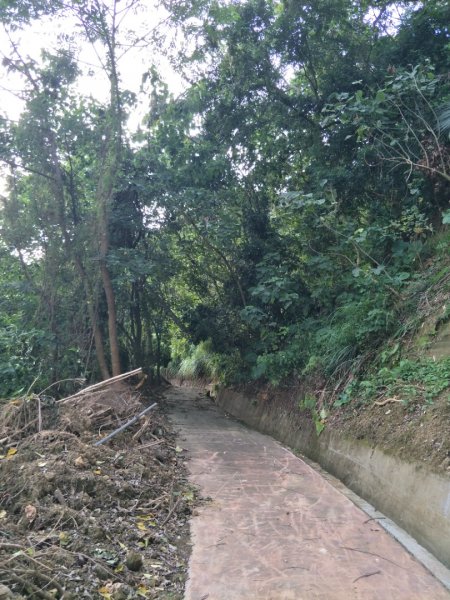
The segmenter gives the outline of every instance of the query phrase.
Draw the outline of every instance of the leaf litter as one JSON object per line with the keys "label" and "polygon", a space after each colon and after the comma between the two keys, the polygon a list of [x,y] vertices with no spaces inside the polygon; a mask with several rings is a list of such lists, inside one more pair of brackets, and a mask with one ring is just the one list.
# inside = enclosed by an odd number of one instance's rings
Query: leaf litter
{"label": "leaf litter", "polygon": [[[160,394],[154,390],[139,394],[120,382],[113,387],[74,398],[67,402],[57,402],[52,398],[33,395],[0,402],[0,600],[18,600],[22,598],[127,600],[135,598],[182,599],[187,567],[189,531],[188,520],[197,500],[195,491],[188,485],[182,449],[176,445],[174,433],[166,416]],[[152,403],[157,395],[158,407],[153,411],[103,445],[94,447],[95,443],[150,404],[150,395]]]}

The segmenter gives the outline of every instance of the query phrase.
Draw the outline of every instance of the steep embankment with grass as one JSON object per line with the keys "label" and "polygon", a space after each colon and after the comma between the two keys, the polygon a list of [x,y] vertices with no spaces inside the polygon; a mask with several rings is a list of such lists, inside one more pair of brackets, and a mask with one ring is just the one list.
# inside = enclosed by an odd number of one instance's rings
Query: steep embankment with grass
{"label": "steep embankment with grass", "polygon": [[447,255],[440,252],[444,245],[442,238],[435,248],[435,254],[429,258],[405,292],[398,309],[399,329],[381,345],[371,362],[359,376],[351,378],[343,389],[331,395],[326,403],[328,419],[323,422],[350,435],[367,440],[406,459],[414,459],[428,464],[435,470],[450,471],[450,339],[449,332],[450,310],[450,262]]}

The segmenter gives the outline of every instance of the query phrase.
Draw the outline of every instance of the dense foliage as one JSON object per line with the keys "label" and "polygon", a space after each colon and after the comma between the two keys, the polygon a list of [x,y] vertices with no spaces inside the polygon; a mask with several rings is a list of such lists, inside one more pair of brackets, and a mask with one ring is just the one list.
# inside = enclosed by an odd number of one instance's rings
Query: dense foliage
{"label": "dense foliage", "polygon": [[[190,82],[184,93],[174,99],[154,65],[145,73],[143,88],[149,106],[147,118],[134,138],[126,134],[126,116],[134,110],[135,95],[121,89],[116,62],[120,47],[114,9],[96,2],[97,12],[81,1],[72,3],[87,41],[103,44],[106,54],[105,69],[111,90],[105,103],[78,95],[74,87],[82,69],[69,46],[34,63],[22,58],[15,47],[4,64],[23,78],[26,107],[18,123],[11,123],[6,115],[0,121],[0,157],[9,169],[9,193],[3,200],[2,219],[0,357],[3,395],[30,384],[39,373],[48,382],[65,377],[107,375],[129,365],[158,369],[172,358],[172,369],[185,376],[214,377],[232,381],[264,378],[278,384],[288,377],[315,374],[344,389],[364,369],[386,339],[405,334],[400,314],[408,286],[419,277],[436,231],[449,222],[450,162],[449,124],[450,100],[450,6],[444,0],[418,2],[246,0],[171,0],[165,4],[171,29],[155,30],[153,48],[166,52],[177,70]],[[17,10],[0,7],[15,28],[46,11],[38,2],[17,2]],[[409,362],[400,362],[398,375],[407,386],[412,376]],[[55,3],[52,11],[58,16],[68,9]],[[376,391],[381,371],[371,384]]]}

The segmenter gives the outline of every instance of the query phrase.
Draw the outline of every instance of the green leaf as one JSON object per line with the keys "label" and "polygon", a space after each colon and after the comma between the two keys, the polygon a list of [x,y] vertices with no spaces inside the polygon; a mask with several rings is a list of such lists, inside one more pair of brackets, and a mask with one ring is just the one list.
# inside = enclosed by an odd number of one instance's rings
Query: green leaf
{"label": "green leaf", "polygon": [[442,223],[445,225],[450,224],[450,210],[448,210],[442,213]]}

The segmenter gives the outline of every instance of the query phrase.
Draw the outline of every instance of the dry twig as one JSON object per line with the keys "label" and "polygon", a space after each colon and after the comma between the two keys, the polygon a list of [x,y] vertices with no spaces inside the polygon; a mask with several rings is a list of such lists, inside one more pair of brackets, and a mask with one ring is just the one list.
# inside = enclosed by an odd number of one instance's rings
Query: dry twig
{"label": "dry twig", "polygon": [[374,405],[380,406],[384,406],[389,403],[398,402],[402,402],[402,400],[395,397],[391,397],[393,398],[388,398],[382,401],[374,401]]}
{"label": "dry twig", "polygon": [[128,378],[142,373],[142,367],[134,370],[111,378],[92,385],[87,387],[72,395],[62,399],[57,402],[59,403],[64,403],[70,400],[81,397],[87,394]]}

